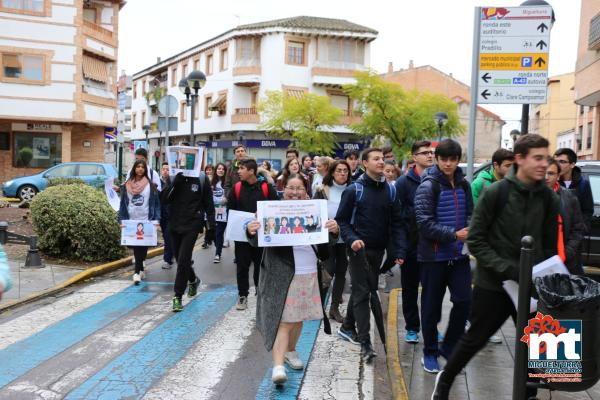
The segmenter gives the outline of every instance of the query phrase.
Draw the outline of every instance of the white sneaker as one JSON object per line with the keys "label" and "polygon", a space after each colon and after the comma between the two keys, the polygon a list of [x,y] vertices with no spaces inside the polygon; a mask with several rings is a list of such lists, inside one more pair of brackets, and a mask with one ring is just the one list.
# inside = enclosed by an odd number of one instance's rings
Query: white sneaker
{"label": "white sneaker", "polygon": [[278,365],[273,367],[272,376],[272,382],[277,385],[279,385],[284,384],[287,380],[287,376],[285,368],[283,365]]}
{"label": "white sneaker", "polygon": [[301,370],[304,368],[304,364],[302,360],[300,358],[296,350],[292,352],[286,352],[284,355],[284,360],[288,365],[291,368],[297,370]]}
{"label": "white sneaker", "polygon": [[493,335],[487,340],[491,343],[498,344],[502,343],[502,338],[498,335]]}
{"label": "white sneaker", "polygon": [[378,285],[379,289],[385,289],[386,285],[386,278],[385,274],[380,274],[379,276]]}
{"label": "white sneaker", "polygon": [[140,279],[143,280],[146,278],[146,275],[144,270],[142,270],[141,272],[140,270],[139,276],[140,274]]}
{"label": "white sneaker", "polygon": [[221,257],[219,255],[215,255],[213,262],[216,263],[220,263],[221,261]]}
{"label": "white sneaker", "polygon": [[139,285],[140,281],[141,283],[141,278],[139,274],[137,273],[136,272],[133,276],[133,281],[135,285]]}

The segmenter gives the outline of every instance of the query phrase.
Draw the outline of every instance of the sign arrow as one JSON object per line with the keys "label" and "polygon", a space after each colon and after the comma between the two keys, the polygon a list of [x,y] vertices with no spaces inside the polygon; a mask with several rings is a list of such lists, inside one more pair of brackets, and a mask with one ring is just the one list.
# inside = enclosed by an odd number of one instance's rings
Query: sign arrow
{"label": "sign arrow", "polygon": [[535,64],[539,65],[538,66],[538,67],[542,67],[542,65],[546,63],[544,59],[540,57],[537,60],[536,58]]}
{"label": "sign arrow", "polygon": [[486,88],[481,94],[481,95],[486,101],[488,98],[491,94]]}
{"label": "sign arrow", "polygon": [[545,43],[543,40],[540,40],[536,45],[536,47],[539,47],[541,51],[542,50],[544,49],[544,46],[547,47],[546,41]]}
{"label": "sign arrow", "polygon": [[545,30],[548,30],[548,26],[546,25],[542,22],[537,28],[537,30],[541,31],[543,34]]}
{"label": "sign arrow", "polygon": [[490,74],[486,72],[482,77],[481,77],[484,82],[485,80],[485,83],[488,83],[491,78],[492,78]]}

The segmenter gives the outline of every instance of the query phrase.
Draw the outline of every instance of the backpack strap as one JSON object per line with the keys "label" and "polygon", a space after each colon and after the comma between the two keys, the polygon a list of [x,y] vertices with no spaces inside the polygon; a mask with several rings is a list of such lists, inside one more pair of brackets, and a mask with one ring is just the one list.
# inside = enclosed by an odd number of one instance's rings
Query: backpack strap
{"label": "backpack strap", "polygon": [[507,203],[510,186],[510,182],[506,179],[503,179],[499,181],[498,187],[498,191],[496,196],[495,205],[494,210],[495,208],[494,220],[499,216]]}
{"label": "backpack strap", "polygon": [[241,181],[239,181],[234,184],[234,195],[237,201],[238,200],[239,202],[241,192],[241,188],[242,184]]}
{"label": "backpack strap", "polygon": [[357,209],[358,204],[362,198],[364,188],[362,184],[358,182],[354,182],[355,192],[355,200],[351,218],[350,223],[350,225],[354,225],[355,221],[355,217]]}
{"label": "backpack strap", "polygon": [[[267,182],[265,181],[263,181],[261,185],[263,195],[265,200],[268,200],[269,196],[269,187]],[[238,192],[238,196],[239,198],[239,194]]]}

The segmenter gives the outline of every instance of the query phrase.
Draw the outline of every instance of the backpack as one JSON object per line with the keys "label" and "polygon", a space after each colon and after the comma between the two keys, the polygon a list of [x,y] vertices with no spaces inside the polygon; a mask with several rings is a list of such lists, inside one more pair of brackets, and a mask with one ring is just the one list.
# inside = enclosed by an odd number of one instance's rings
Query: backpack
{"label": "backpack", "polygon": [[[239,201],[241,193],[242,182],[240,181],[239,181],[235,183],[234,188],[234,193],[235,199]],[[262,192],[265,200],[268,200],[269,196],[269,186],[268,182],[264,181],[261,184],[261,186]]]}
{"label": "backpack", "polygon": [[[494,204],[495,213],[490,225],[499,217],[507,203],[509,192],[510,186],[510,182],[505,179],[500,180],[498,191]],[[549,188],[544,188],[544,209],[547,210],[550,205],[552,200],[549,194],[551,193]]]}
{"label": "backpack", "polygon": [[[353,226],[355,222],[355,216],[358,204],[362,199],[364,188],[363,184],[357,181],[353,183],[355,187],[355,200],[350,223]],[[390,207],[393,207],[394,202],[396,198],[396,186],[392,183],[386,182],[389,189],[388,192]]]}

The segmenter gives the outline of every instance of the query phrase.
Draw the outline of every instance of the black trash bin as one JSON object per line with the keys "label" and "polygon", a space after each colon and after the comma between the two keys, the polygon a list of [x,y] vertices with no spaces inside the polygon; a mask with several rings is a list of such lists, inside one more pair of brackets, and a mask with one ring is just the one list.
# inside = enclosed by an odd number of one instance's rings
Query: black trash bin
{"label": "black trash bin", "polygon": [[534,282],[539,298],[537,310],[545,315],[550,314],[554,319],[567,320],[582,320],[582,382],[547,382],[551,389],[560,391],[575,392],[587,390],[597,383],[600,378],[600,283],[586,277],[561,274],[553,274],[536,278]]}

